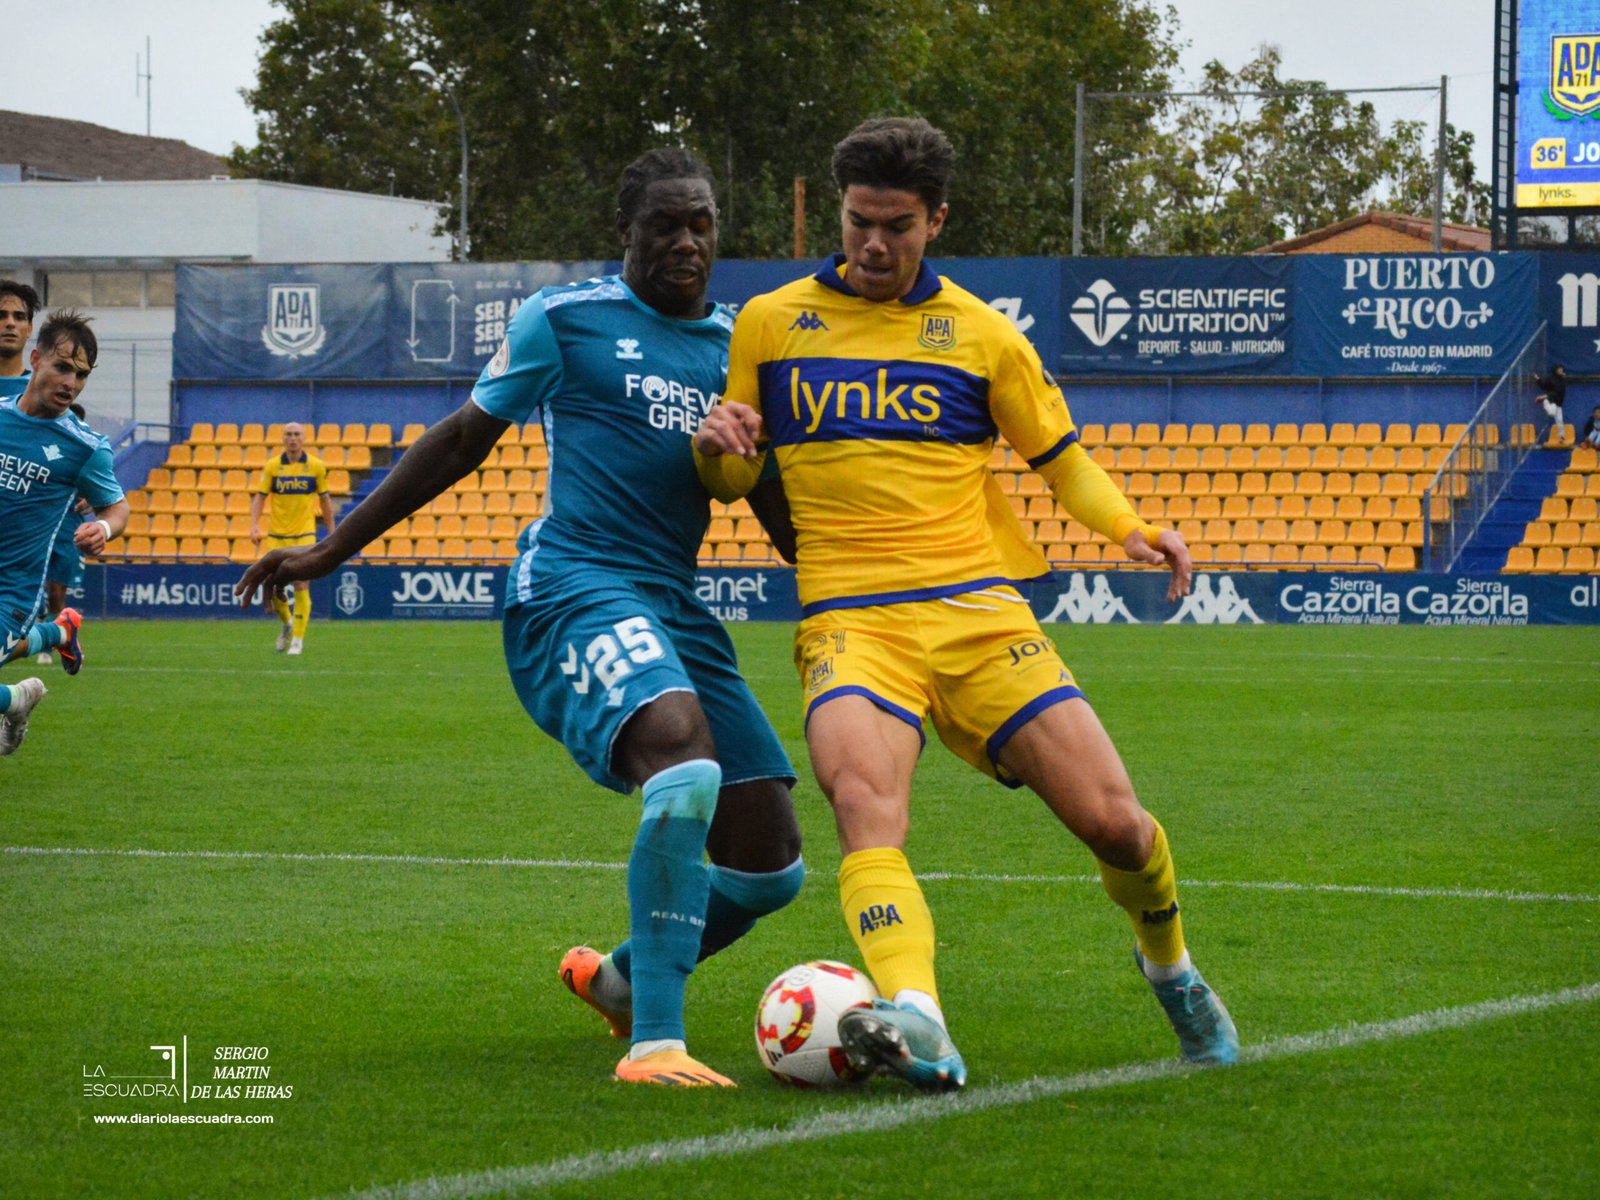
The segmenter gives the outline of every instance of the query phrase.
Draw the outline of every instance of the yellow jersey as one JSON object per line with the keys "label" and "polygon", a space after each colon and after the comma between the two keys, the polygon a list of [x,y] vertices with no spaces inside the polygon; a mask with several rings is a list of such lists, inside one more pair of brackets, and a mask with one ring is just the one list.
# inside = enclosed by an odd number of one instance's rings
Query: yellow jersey
{"label": "yellow jersey", "polygon": [[814,275],[748,301],[733,327],[726,399],[758,407],[778,461],[798,540],[798,585],[804,613],[935,598],[1048,575],[1048,563],[1028,538],[988,466],[997,432],[1037,469],[1052,461],[1079,440],[1065,400],[1032,346],[1005,316],[924,265],[911,291],[899,301],[880,303],[862,299],[843,283],[843,254]]}
{"label": "yellow jersey", "polygon": [[266,462],[256,491],[268,497],[269,517],[268,536],[275,538],[293,538],[314,535],[320,506],[319,497],[327,493],[327,471],[321,459],[304,451],[299,461],[289,462],[285,453],[280,452]]}

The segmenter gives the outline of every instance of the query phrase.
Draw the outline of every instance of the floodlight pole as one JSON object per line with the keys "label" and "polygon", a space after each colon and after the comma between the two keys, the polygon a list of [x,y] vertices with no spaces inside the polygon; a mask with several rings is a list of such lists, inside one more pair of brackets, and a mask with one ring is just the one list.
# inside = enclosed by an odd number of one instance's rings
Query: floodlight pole
{"label": "floodlight pole", "polygon": [[1078,81],[1075,92],[1074,155],[1072,228],[1072,257],[1082,256],[1082,182],[1085,158],[1084,145],[1085,115],[1084,109],[1086,100],[1085,85]]}
{"label": "floodlight pole", "polygon": [[448,98],[457,117],[460,139],[461,168],[460,173],[460,202],[458,244],[458,261],[465,262],[469,260],[470,244],[468,213],[468,170],[469,154],[466,124],[455,93],[446,80],[427,62],[419,60],[410,64],[411,71],[435,81]]}
{"label": "floodlight pole", "polygon": [[1439,125],[1436,158],[1432,239],[1432,248],[1435,253],[1442,252],[1442,218],[1446,165],[1447,99],[1447,76],[1441,75],[1439,86]]}

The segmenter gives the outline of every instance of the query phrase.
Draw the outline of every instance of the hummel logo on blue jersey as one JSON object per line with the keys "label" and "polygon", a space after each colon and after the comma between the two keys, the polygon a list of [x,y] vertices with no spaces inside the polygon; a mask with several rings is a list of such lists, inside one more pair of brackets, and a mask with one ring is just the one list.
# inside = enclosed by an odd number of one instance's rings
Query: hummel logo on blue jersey
{"label": "hummel logo on blue jersey", "polygon": [[859,924],[861,934],[866,934],[896,924],[904,923],[894,904],[887,905],[872,905],[863,910],[860,915]]}
{"label": "hummel logo on blue jersey", "polygon": [[49,461],[54,462],[62,457],[62,452],[57,444],[50,444],[43,447],[43,451],[45,458]]}
{"label": "hummel logo on blue jersey", "polygon": [[618,348],[615,358],[622,360],[641,360],[644,356],[639,351],[639,340],[630,338],[620,338],[615,341]]}
{"label": "hummel logo on blue jersey", "polygon": [[805,331],[828,330],[829,328],[819,315],[811,311],[803,311],[789,327],[790,331],[797,328]]}

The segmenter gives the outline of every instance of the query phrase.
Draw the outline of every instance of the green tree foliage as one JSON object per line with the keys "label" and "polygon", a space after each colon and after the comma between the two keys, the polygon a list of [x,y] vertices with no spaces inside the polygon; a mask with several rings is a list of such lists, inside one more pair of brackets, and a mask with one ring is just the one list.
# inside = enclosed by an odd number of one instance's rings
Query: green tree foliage
{"label": "green tree foliage", "polygon": [[[474,257],[482,259],[614,257],[614,189],[621,167],[646,148],[675,141],[692,147],[714,168],[721,186],[724,256],[787,257],[792,249],[793,178],[808,179],[806,249],[818,255],[837,243],[837,206],[827,169],[833,143],[867,116],[920,112],[950,133],[959,153],[954,215],[939,250],[952,254],[1052,254],[1070,247],[1073,84],[1080,78],[1095,89],[1160,89],[1176,54],[1148,0],[1035,0],[1031,3],[957,0],[511,0],[278,0],[285,14],[264,33],[257,84],[244,94],[258,115],[258,146],[234,151],[230,164],[239,175],[452,200],[460,161],[455,116],[443,96],[406,67],[425,58],[450,80],[465,114],[471,148],[471,220]],[[1111,173],[1091,204],[1112,240],[1124,246],[1136,223],[1124,200],[1128,182]],[[1097,134],[1097,157],[1128,162],[1144,128],[1136,122]]]}

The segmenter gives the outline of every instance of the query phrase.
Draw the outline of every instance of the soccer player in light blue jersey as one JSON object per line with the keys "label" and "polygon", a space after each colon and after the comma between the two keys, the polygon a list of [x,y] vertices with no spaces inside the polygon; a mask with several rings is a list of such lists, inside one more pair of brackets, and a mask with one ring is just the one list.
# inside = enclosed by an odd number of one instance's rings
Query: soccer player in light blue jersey
{"label": "soccer player in light blue jersey", "polygon": [[[644,809],[626,873],[631,937],[608,956],[575,946],[559,965],[563,981],[633,1044],[613,1073],[624,1082],[729,1087],[733,1082],[688,1056],[684,1017],[685,985],[697,961],[724,948],[794,897],[803,879],[799,831],[789,796],[795,772],[739,671],[728,635],[694,594],[696,556],[709,522],[709,497],[697,475],[689,440],[723,389],[732,316],[704,299],[716,246],[717,217],[711,172],[686,151],[649,151],[624,170],[618,201],[618,228],[625,250],[622,274],[540,291],[523,303],[465,405],[423,434],[379,487],[320,542],[308,548],[272,550],[248,570],[235,589],[243,604],[256,590],[321,577],[482,463],[510,423],[540,419],[551,458],[545,512],[523,532],[508,583],[503,642],[513,685],[528,712],[596,782],[623,793],[641,787]],[[775,478],[751,494],[752,507],[791,560],[792,532]]]}
{"label": "soccer player in light blue jersey", "polygon": [[20,396],[27,386],[28,372],[23,359],[32,334],[33,318],[39,307],[39,297],[32,287],[14,280],[0,280],[0,399]]}
{"label": "soccer player in light blue jersey", "polygon": [[[37,622],[52,542],[81,492],[93,505],[95,518],[79,527],[74,539],[81,554],[100,555],[108,541],[122,533],[129,509],[115,477],[109,444],[69,411],[93,369],[98,345],[86,319],[71,309],[60,311],[45,322],[30,356],[31,372],[26,390],[16,399],[0,400],[0,664],[54,648],[68,674],[76,674],[83,666],[79,613],[67,607],[54,622]],[[15,752],[26,733],[30,714],[47,690],[40,679],[30,678],[13,685],[0,685],[0,757]]]}

